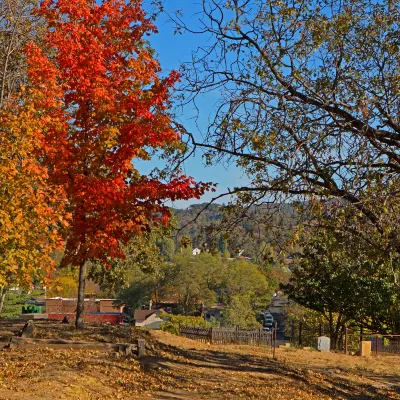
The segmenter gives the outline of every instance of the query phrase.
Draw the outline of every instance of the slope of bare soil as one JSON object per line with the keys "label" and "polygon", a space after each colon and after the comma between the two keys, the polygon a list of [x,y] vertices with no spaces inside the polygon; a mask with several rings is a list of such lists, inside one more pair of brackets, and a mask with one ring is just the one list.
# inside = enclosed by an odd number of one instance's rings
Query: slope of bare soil
{"label": "slope of bare soil", "polygon": [[97,399],[210,399],[308,399],[400,399],[400,357],[365,360],[357,357],[303,351],[289,351],[279,350],[277,354],[278,360],[272,360],[270,349],[257,348],[245,346],[213,346],[160,332],[133,331],[130,327],[93,326],[84,331],[76,331],[72,328],[59,325],[48,329],[44,326],[37,331],[38,337],[60,338],[90,341],[134,342],[137,337],[145,337],[148,344],[148,355],[142,360],[119,358],[114,354],[83,350],[32,349],[26,350],[2,350],[0,358],[0,399],[88,400]]}

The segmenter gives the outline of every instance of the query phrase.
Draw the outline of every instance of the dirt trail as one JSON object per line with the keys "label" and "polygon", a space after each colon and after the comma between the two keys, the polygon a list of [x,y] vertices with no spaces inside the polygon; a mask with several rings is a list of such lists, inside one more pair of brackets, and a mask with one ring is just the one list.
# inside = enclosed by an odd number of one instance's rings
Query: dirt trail
{"label": "dirt trail", "polygon": [[[232,399],[236,398],[265,399],[400,399],[400,366],[396,375],[379,375],[366,368],[355,368],[354,358],[348,357],[354,362],[339,366],[343,356],[335,354],[323,355],[316,352],[297,351],[298,355],[290,362],[290,354],[281,350],[278,351],[278,360],[273,360],[270,349],[253,348],[246,346],[213,346],[160,332],[152,333],[165,346],[161,358],[148,358],[144,364],[148,372],[152,371],[162,377],[169,376],[169,390],[160,391],[154,395],[153,399]],[[389,369],[393,364],[383,361],[380,363]],[[320,355],[325,358],[319,365],[318,360]],[[364,360],[368,365],[369,361],[375,367],[374,360]],[[366,376],[362,376],[359,372],[364,372]]]}

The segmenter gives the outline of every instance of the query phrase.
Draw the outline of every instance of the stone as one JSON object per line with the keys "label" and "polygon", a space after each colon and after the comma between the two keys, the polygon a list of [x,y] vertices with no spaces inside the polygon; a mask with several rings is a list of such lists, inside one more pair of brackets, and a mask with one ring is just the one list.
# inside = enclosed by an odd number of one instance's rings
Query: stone
{"label": "stone", "polygon": [[25,338],[33,338],[35,333],[35,329],[34,322],[31,320],[29,320],[24,326],[19,335],[20,337]]}
{"label": "stone", "polygon": [[330,339],[329,337],[321,336],[322,337],[318,337],[317,346],[318,351],[325,352],[329,352],[330,350]]}
{"label": "stone", "polygon": [[372,342],[370,341],[361,341],[360,348],[360,356],[363,357],[367,357],[371,356],[371,348]]}

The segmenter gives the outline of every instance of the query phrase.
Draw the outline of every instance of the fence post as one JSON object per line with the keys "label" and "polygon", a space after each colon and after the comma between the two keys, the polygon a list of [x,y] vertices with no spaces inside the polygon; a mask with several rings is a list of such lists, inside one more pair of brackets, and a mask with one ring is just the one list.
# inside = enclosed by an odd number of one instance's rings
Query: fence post
{"label": "fence post", "polygon": [[142,358],[145,354],[145,340],[143,339],[138,339],[137,342],[137,357],[138,359]]}
{"label": "fence post", "polygon": [[302,321],[300,321],[299,326],[299,348],[302,344]]}
{"label": "fence post", "polygon": [[213,327],[210,327],[210,344],[213,344]]}
{"label": "fence post", "polygon": [[377,357],[378,355],[378,335],[375,335],[375,353]]}
{"label": "fence post", "polygon": [[348,352],[348,329],[349,328],[345,327],[345,353],[347,356]]}
{"label": "fence post", "polygon": [[242,344],[239,341],[239,325],[236,325],[235,328],[235,342],[239,344]]}
{"label": "fence post", "polygon": [[276,359],[276,340],[277,326],[277,322],[275,321],[274,329],[273,334],[273,359]]}

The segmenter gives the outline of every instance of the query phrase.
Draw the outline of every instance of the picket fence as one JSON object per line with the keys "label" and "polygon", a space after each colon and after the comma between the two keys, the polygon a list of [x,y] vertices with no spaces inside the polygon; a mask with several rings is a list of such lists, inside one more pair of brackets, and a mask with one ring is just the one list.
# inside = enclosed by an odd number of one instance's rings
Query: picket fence
{"label": "picket fence", "polygon": [[180,326],[180,335],[192,339],[212,344],[237,344],[257,346],[273,346],[273,331],[264,331],[263,329],[249,330],[245,330],[237,328],[222,328],[212,327],[208,328],[188,326]]}

